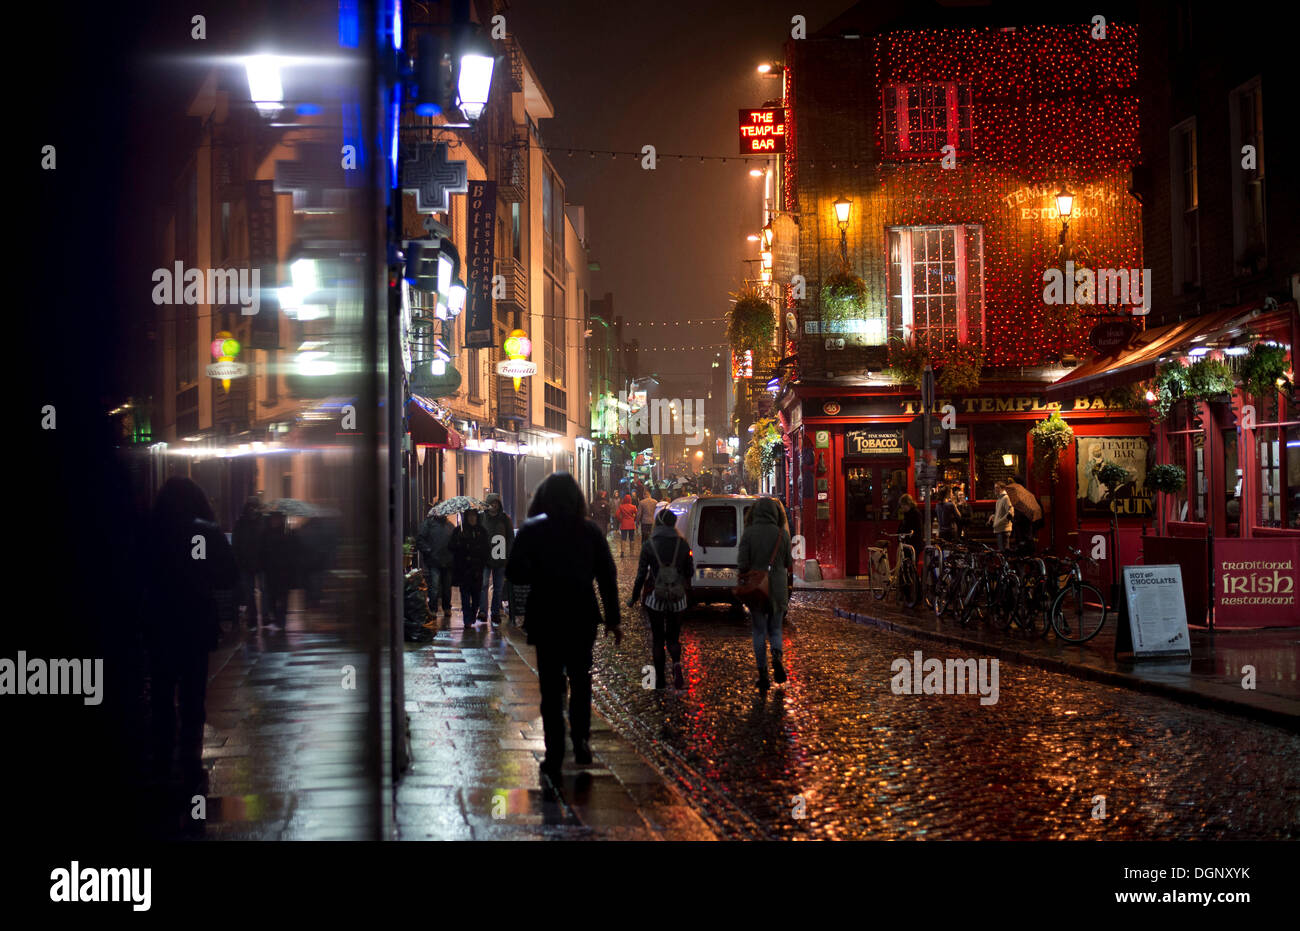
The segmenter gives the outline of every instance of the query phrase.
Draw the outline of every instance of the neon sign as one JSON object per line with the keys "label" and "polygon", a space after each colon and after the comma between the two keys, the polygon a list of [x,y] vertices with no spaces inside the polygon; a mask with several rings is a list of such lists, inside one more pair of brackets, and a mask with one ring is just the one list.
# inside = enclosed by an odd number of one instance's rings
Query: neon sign
{"label": "neon sign", "polygon": [[784,154],[786,141],[786,121],[785,108],[759,108],[739,110],[739,126],[740,154]]}

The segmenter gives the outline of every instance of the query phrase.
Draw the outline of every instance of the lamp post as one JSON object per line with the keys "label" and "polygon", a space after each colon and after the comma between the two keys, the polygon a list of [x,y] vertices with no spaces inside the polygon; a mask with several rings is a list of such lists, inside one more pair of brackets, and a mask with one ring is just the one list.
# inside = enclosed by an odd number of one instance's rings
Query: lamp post
{"label": "lamp post", "polygon": [[1059,241],[1060,245],[1064,246],[1072,211],[1074,196],[1063,184],[1056,195],[1058,214],[1063,222]]}
{"label": "lamp post", "polygon": [[840,240],[842,261],[846,267],[848,265],[847,250],[847,233],[852,203],[842,195],[834,203],[834,208],[841,235]]}

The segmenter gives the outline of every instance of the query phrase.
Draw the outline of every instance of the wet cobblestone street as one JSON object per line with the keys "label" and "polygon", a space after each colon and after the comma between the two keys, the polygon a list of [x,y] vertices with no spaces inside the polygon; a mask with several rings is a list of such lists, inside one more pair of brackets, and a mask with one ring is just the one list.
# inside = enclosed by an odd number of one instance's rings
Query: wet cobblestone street
{"label": "wet cobblestone street", "polygon": [[[978,695],[893,695],[890,686],[892,661],[921,651],[926,659],[969,656],[908,636],[857,625],[831,615],[835,595],[798,593],[785,623],[787,683],[760,697],[748,623],[717,606],[688,614],[682,637],[688,689],[657,694],[642,687],[642,668],[651,661],[649,628],[640,610],[625,610],[625,640],[620,648],[604,637],[597,643],[597,704],[710,816],[721,836],[847,839],[1243,839],[1300,837],[1300,737],[1268,725],[1019,664],[1000,663],[998,703],[981,706]],[[624,600],[629,596],[636,560],[618,561]],[[1105,796],[1105,818],[1093,818],[1097,796]]]}

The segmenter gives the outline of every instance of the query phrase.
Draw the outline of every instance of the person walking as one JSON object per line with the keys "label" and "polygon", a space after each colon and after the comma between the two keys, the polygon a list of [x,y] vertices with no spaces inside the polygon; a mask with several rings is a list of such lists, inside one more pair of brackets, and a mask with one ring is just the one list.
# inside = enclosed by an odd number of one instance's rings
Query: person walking
{"label": "person walking", "polygon": [[1010,533],[1013,525],[1012,518],[1012,507],[1004,482],[999,480],[994,483],[996,498],[994,513],[990,516],[989,521],[995,536],[997,551],[1004,552],[1008,549]]}
{"label": "person walking", "polygon": [[250,630],[255,630],[259,625],[259,615],[257,601],[256,582],[260,564],[260,538],[264,520],[259,499],[253,496],[246,499],[243,510],[233,529],[231,543],[239,573],[238,603],[245,608],[245,622]]}
{"label": "person walking", "polygon": [[1043,512],[1037,499],[1024,485],[1020,475],[1005,482],[1005,489],[1012,508],[1012,538],[1017,555],[1032,556],[1036,548],[1036,535],[1043,522]]}
{"label": "person walking", "polygon": [[[179,722],[181,774],[187,786],[199,786],[203,778],[201,758],[208,670],[208,655],[221,639],[215,591],[236,587],[241,574],[233,549],[217,523],[207,496],[191,478],[172,477],[163,485],[153,510],[145,539],[145,625],[149,655],[155,776],[168,782]],[[202,559],[197,556],[200,537],[202,541]]]}
{"label": "person walking", "polygon": [[603,534],[608,535],[610,528],[610,503],[608,493],[601,489],[592,505],[592,519],[601,530]]}
{"label": "person walking", "polygon": [[524,627],[528,644],[536,647],[545,748],[541,771],[554,782],[559,780],[564,754],[565,734],[563,708],[566,683],[569,691],[569,724],[576,763],[584,765],[592,763],[590,743],[592,653],[601,616],[595,589],[599,588],[607,634],[613,633],[617,646],[622,640],[615,564],[607,540],[587,517],[586,503],[576,482],[569,473],[559,472],[546,477],[538,487],[507,564],[506,575],[513,585],[529,586]]}
{"label": "person walking", "polygon": [[468,510],[462,514],[461,525],[454,530],[448,546],[452,553],[455,579],[461,590],[463,625],[467,628],[472,627],[480,617],[483,578],[490,545],[486,530],[480,522],[478,510]]}
{"label": "person walking", "polygon": [[[489,541],[489,552],[483,575],[481,598],[479,604],[479,620],[487,620],[487,606],[491,606],[491,624],[496,627],[501,621],[505,579],[505,568],[515,535],[511,518],[503,511],[501,495],[497,493],[489,493],[484,500],[487,506],[482,522]],[[491,601],[489,602],[489,587],[491,591]]]}
{"label": "person walking", "polygon": [[437,514],[431,508],[417,535],[416,543],[421,555],[422,566],[427,588],[427,595],[430,611],[436,614],[439,600],[442,606],[444,620],[449,620],[451,615],[452,571],[454,560],[450,545],[455,528],[445,515]]}
{"label": "person walking", "polygon": [[758,688],[763,693],[770,687],[767,669],[767,643],[771,643],[773,679],[779,685],[787,679],[783,661],[784,646],[782,632],[783,619],[788,606],[788,578],[792,568],[790,533],[782,529],[779,505],[770,496],[759,499],[751,509],[752,521],[742,534],[738,547],[737,568],[741,576],[752,569],[767,570],[769,582],[769,602],[761,608],[750,607],[755,660],[759,671]]}
{"label": "person walking", "polygon": [[297,553],[297,539],[287,529],[285,514],[280,511],[271,511],[267,517],[260,541],[260,562],[264,575],[264,594],[263,613],[268,627],[287,628],[287,606],[289,593],[298,564]]}
{"label": "person walking", "polygon": [[914,550],[918,552],[922,550],[924,543],[924,535],[921,516],[915,500],[910,494],[903,494],[899,499],[899,505],[901,516],[898,527],[897,532],[904,535],[900,540],[900,544],[906,544],[912,546]]}
{"label": "person walking", "polygon": [[647,491],[643,491],[643,494],[637,506],[638,520],[640,525],[641,541],[643,546],[649,541],[653,531],[656,509],[659,502]]}
{"label": "person walking", "polygon": [[629,606],[634,607],[644,591],[644,604],[652,632],[652,655],[655,673],[654,689],[665,689],[665,645],[673,660],[674,689],[685,689],[681,658],[680,633],[682,618],[688,606],[688,590],[694,571],[693,554],[686,542],[676,530],[677,515],[667,508],[659,513],[650,539],[643,545]]}
{"label": "person walking", "polygon": [[969,529],[973,519],[973,508],[967,497],[964,483],[959,483],[954,487],[953,501],[958,513],[957,526],[957,540],[962,541],[966,540],[969,534]]}
{"label": "person walking", "polygon": [[633,545],[638,511],[637,505],[633,503],[632,495],[630,493],[624,495],[618,511],[618,516],[620,532],[620,558],[627,557],[628,549]]}

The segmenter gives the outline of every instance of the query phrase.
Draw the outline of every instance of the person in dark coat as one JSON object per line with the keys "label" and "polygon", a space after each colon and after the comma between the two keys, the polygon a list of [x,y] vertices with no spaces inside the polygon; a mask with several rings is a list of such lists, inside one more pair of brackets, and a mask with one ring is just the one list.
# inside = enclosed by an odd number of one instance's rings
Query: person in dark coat
{"label": "person in dark coat", "polygon": [[604,534],[608,535],[610,528],[610,519],[611,513],[610,502],[607,491],[601,490],[592,505],[592,519]]}
{"label": "person in dark coat", "polygon": [[948,488],[942,487],[937,490],[935,498],[940,539],[953,543],[958,541],[960,515]]}
{"label": "person in dark coat", "polygon": [[152,714],[155,773],[164,780],[170,772],[179,717],[181,767],[187,785],[197,785],[202,779],[201,756],[209,655],[220,639],[216,591],[235,588],[239,581],[239,570],[232,547],[215,521],[214,513],[202,489],[189,478],[171,477],[163,486],[155,504],[145,541],[145,624],[150,657]]}
{"label": "person in dark coat", "polygon": [[[486,620],[486,613],[490,604],[491,623],[495,626],[501,621],[505,579],[504,569],[514,542],[515,533],[510,516],[504,512],[500,493],[488,493],[485,499],[486,507],[482,520],[489,542],[489,553],[482,581],[482,593],[479,605],[479,620]],[[489,602],[489,586],[491,590],[491,598]]]}
{"label": "person in dark coat", "polygon": [[231,543],[240,574],[238,603],[245,608],[245,619],[249,629],[257,629],[259,622],[259,617],[256,593],[256,581],[260,566],[260,540],[264,520],[259,500],[255,497],[248,497],[243,510],[233,529]]}
{"label": "person in dark coat", "polygon": [[910,494],[903,494],[899,500],[899,506],[901,515],[897,532],[904,535],[898,542],[912,546],[915,552],[920,553],[924,547],[924,534],[921,515],[915,500]]}
{"label": "person in dark coat", "polygon": [[765,692],[770,686],[767,671],[767,643],[771,643],[774,681],[779,684],[787,680],[783,661],[782,627],[789,596],[788,580],[792,569],[791,540],[788,531],[783,529],[781,508],[774,498],[765,497],[759,499],[751,509],[752,521],[742,534],[738,547],[737,568],[740,575],[754,569],[768,570],[769,579],[769,602],[765,609],[750,608],[755,659],[759,671],[758,688]]}
{"label": "person in dark coat", "polygon": [[659,513],[650,539],[643,545],[633,591],[627,606],[634,607],[645,588],[644,602],[652,633],[652,653],[655,672],[655,689],[663,689],[665,685],[665,644],[673,659],[674,688],[680,690],[685,688],[681,659],[680,630],[683,616],[688,606],[688,599],[685,595],[675,602],[663,602],[654,591],[660,567],[673,566],[687,590],[694,571],[692,551],[687,543],[676,531],[677,515],[666,508]]}
{"label": "person in dark coat", "polygon": [[287,606],[290,587],[298,570],[297,547],[298,539],[287,530],[285,514],[279,511],[273,511],[268,514],[261,537],[260,562],[264,575],[264,595],[263,614],[268,626],[287,627]]}
{"label": "person in dark coat", "polygon": [[445,515],[435,514],[431,508],[417,535],[416,543],[421,555],[427,587],[427,595],[430,611],[437,612],[437,602],[441,602],[444,620],[449,620],[451,615],[453,555],[450,546],[455,528]]}
{"label": "person in dark coat", "polygon": [[463,623],[466,628],[472,627],[479,618],[483,576],[489,553],[490,542],[477,510],[469,510],[462,514],[461,525],[454,530],[448,546],[452,553],[455,580],[461,591]]}
{"label": "person in dark coat", "polygon": [[594,523],[586,519],[586,503],[573,476],[560,471],[547,477],[538,487],[529,510],[529,518],[520,529],[505,572],[514,586],[529,586],[524,624],[528,643],[536,646],[546,753],[541,770],[554,781],[558,780],[564,755],[565,730],[563,708],[566,679],[570,690],[569,715],[575,759],[579,764],[591,764],[590,734],[592,654],[601,614],[593,584],[599,587],[606,631],[614,633],[616,645],[622,640],[615,564],[607,540]]}

